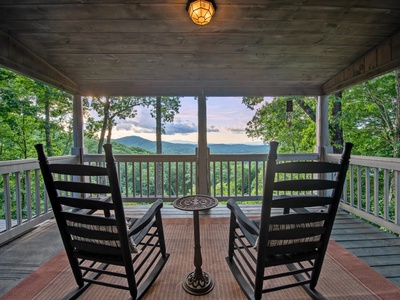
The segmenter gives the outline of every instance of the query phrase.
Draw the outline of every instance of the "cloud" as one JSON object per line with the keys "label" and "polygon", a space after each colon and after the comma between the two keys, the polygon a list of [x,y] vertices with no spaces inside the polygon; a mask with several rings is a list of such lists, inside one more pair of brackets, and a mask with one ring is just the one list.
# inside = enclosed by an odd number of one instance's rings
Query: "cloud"
{"label": "cloud", "polygon": [[133,125],[133,124],[128,122],[125,122],[121,123],[117,123],[116,128],[117,130],[124,131],[130,131],[132,129]]}
{"label": "cloud", "polygon": [[155,131],[155,124],[152,123],[154,122],[144,122],[136,121],[136,119],[128,119],[126,120],[121,120],[118,122],[116,127],[117,131],[128,131],[132,132],[132,135],[142,133],[154,133]]}
{"label": "cloud", "polygon": [[220,131],[216,126],[212,125],[211,124],[210,128],[208,128],[207,132],[219,132]]}
{"label": "cloud", "polygon": [[[155,133],[155,119],[145,120],[138,120],[134,119],[126,120],[121,120],[117,123],[116,130],[119,131],[128,131],[132,133],[132,135],[144,133]],[[165,135],[173,135],[180,134],[185,135],[198,132],[198,128],[196,124],[188,120],[184,121],[180,119],[173,122],[165,124]],[[211,125],[207,130],[207,132],[220,132],[220,130],[217,126]]]}
{"label": "cloud", "polygon": [[178,119],[176,122],[171,123],[167,123],[165,127],[165,131],[167,135],[182,134],[187,134],[194,133],[198,131],[197,127],[193,122],[187,121],[183,121]]}
{"label": "cloud", "polygon": [[245,129],[244,128],[226,127],[226,130],[234,134],[241,134],[245,133]]}

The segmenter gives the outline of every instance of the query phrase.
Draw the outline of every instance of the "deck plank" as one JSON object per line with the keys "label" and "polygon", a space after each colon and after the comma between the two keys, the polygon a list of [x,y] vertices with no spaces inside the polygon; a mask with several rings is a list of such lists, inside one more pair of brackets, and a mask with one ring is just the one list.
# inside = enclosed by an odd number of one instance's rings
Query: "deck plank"
{"label": "deck plank", "polygon": [[387,255],[389,254],[384,255],[364,257],[363,260],[368,263],[371,267],[378,267],[391,266],[395,266],[400,267],[400,252],[399,254],[395,254]]}

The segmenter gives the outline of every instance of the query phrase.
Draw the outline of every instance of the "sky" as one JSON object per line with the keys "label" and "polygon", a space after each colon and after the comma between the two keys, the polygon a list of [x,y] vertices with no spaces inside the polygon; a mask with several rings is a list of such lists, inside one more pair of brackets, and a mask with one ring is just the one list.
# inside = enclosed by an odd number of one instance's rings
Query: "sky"
{"label": "sky", "polygon": [[[261,139],[254,139],[247,137],[245,130],[247,122],[251,120],[255,113],[244,105],[241,97],[208,97],[206,102],[207,106],[207,127],[208,131],[207,140],[208,144],[222,143],[226,144],[239,143],[247,143],[262,144]],[[197,101],[192,97],[185,97],[181,99],[181,106],[179,112],[172,123],[166,123],[166,132],[162,137],[163,141],[179,143],[197,143],[197,114],[198,110],[197,105]],[[138,108],[138,114],[134,119],[119,120],[116,127],[113,131],[113,140],[122,137],[135,135],[153,141],[156,139],[155,130],[155,120],[151,117],[148,109],[144,108]]]}

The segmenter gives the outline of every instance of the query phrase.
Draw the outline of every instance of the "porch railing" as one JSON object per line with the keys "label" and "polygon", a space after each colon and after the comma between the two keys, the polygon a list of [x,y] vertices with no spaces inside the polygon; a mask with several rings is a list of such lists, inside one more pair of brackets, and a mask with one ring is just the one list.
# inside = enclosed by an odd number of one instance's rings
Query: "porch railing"
{"label": "porch railing", "polygon": [[[0,245],[32,229],[39,224],[49,219],[53,216],[50,204],[47,195],[44,191],[43,183],[38,164],[37,159],[29,159],[25,160],[11,161],[0,162]],[[68,163],[79,163],[78,156],[64,156],[62,157],[52,157],[48,159],[53,162]]]}
{"label": "porch railing", "polygon": [[[400,170],[400,159],[392,158],[357,156],[352,155],[350,169],[347,178],[346,190],[343,194],[343,199],[341,204],[341,208],[359,217],[379,226],[387,229],[395,233],[400,234],[400,178],[399,174]],[[328,155],[328,159],[333,159],[333,156]]]}
{"label": "porch railing", "polygon": [[[399,182],[400,160],[387,158],[352,156],[351,164],[341,207],[353,214],[392,231],[400,234],[399,209],[400,180]],[[197,193],[197,155],[115,155],[117,162],[123,196],[125,202],[149,203],[160,197],[167,202],[172,201],[178,197]],[[0,245],[52,217],[51,208],[46,195],[36,159],[0,162],[0,203]],[[220,155],[212,154],[208,156],[210,194],[216,197],[221,201],[232,198],[238,201],[261,200],[265,165],[267,156],[256,154]],[[286,161],[315,160],[319,158],[318,154],[285,154],[279,155],[278,159]],[[104,164],[104,155],[84,155],[84,161],[91,164]],[[77,163],[79,160],[77,156],[51,157],[50,161]],[[327,155],[328,160],[338,160],[340,155]]]}

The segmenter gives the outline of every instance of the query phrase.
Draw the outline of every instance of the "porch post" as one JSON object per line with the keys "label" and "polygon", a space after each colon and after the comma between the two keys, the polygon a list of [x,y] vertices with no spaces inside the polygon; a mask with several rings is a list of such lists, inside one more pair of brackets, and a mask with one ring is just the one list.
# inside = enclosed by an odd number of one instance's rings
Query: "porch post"
{"label": "porch post", "polygon": [[333,148],[329,146],[329,130],[328,109],[329,105],[328,95],[322,95],[317,97],[316,120],[316,146],[314,152],[320,153],[320,159],[323,160],[325,153],[333,153]]}
{"label": "porch post", "polygon": [[206,102],[206,98],[203,94],[198,97],[198,147],[196,152],[197,156],[197,193],[202,194],[209,195],[210,191],[209,186],[209,149],[207,146],[207,119]]}
{"label": "porch post", "polygon": [[74,95],[73,98],[73,136],[74,144],[72,150],[72,155],[80,155],[80,162],[83,163],[83,154],[87,152],[87,149],[84,148],[83,119],[83,110],[82,99],[81,95]]}

